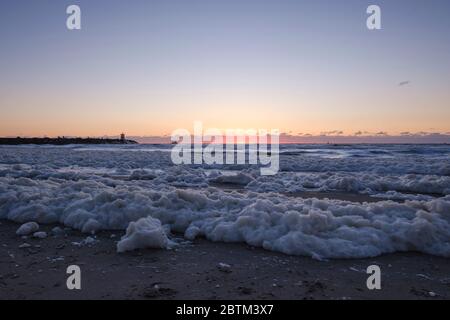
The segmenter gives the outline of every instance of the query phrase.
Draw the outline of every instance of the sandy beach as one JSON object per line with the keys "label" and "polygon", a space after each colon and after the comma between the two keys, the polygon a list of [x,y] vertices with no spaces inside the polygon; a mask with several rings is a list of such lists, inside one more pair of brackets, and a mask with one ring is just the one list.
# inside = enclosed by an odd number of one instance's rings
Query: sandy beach
{"label": "sandy beach", "polygon": [[[120,254],[116,253],[116,244],[122,232],[102,232],[95,237],[98,241],[90,245],[77,245],[87,236],[76,231],[66,231],[65,235],[51,236],[45,239],[22,239],[15,234],[18,224],[2,220],[0,226],[0,299],[239,299],[450,299],[450,265],[447,259],[417,253],[396,253],[368,259],[317,261],[306,257],[290,256],[240,244],[215,243],[201,239],[180,246],[173,250],[162,250],[146,249]],[[69,291],[66,286],[66,268],[71,264],[79,265],[82,271],[82,290]],[[373,264],[380,265],[382,272],[382,289],[370,291],[366,286],[366,267]],[[52,226],[42,226],[41,229],[50,233]],[[219,263],[228,264],[229,268],[220,268]]]}

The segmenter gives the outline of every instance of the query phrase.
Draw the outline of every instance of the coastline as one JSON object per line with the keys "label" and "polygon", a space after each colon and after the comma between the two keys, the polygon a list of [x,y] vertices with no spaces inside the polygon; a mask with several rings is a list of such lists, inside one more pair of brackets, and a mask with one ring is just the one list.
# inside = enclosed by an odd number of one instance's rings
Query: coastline
{"label": "coastline", "polygon": [[138,144],[135,140],[120,139],[98,138],[67,138],[63,137],[53,138],[24,138],[18,137],[16,138],[0,138],[0,145],[10,146],[19,145],[61,145],[84,144]]}

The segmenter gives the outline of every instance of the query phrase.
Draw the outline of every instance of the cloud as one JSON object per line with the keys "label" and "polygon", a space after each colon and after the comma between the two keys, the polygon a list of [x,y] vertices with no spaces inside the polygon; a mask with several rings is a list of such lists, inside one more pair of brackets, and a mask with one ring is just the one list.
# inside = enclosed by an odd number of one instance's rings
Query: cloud
{"label": "cloud", "polygon": [[410,84],[412,82],[408,80],[409,81],[403,81],[398,84],[399,87],[404,86],[406,86]]}
{"label": "cloud", "polygon": [[364,136],[373,135],[373,134],[367,131],[358,131],[354,133],[354,136]]}
{"label": "cloud", "polygon": [[[307,133],[290,134],[285,132],[280,137],[280,143],[320,144],[333,143],[339,144],[366,143],[423,143],[443,143],[450,144],[450,132],[427,132],[423,131],[419,132],[412,132],[406,131],[399,134],[390,134],[384,131],[380,131],[376,133],[372,133],[367,131],[358,131],[351,135],[345,135],[339,130],[334,130],[330,131],[324,132],[318,135]],[[166,144],[170,144],[170,137],[163,135],[159,136],[130,136],[127,138],[143,143],[156,144],[161,143]]]}
{"label": "cloud", "polygon": [[319,134],[322,136],[338,136],[343,134],[343,131],[339,130],[332,130],[334,131],[330,131],[322,132]]}
{"label": "cloud", "polygon": [[422,131],[418,132],[414,135],[423,136],[435,136],[444,135],[448,135],[449,133],[430,132],[425,131]]}

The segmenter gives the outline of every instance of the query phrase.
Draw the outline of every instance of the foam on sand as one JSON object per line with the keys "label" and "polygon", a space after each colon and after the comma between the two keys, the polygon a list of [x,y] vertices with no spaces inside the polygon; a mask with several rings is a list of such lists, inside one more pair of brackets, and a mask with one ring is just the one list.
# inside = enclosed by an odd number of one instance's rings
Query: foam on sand
{"label": "foam on sand", "polygon": [[[102,230],[126,230],[126,234],[117,247],[120,252],[144,247],[169,248],[170,243],[168,230],[183,234],[188,240],[201,237],[220,242],[239,242],[289,254],[311,256],[317,259],[336,258],[360,258],[401,251],[414,251],[436,255],[450,257],[450,183],[447,168],[449,161],[427,163],[426,158],[416,157],[414,164],[410,161],[411,156],[394,159],[368,159],[359,162],[359,169],[355,170],[357,162],[353,160],[319,159],[295,162],[289,154],[281,163],[287,165],[323,168],[328,164],[328,171],[308,172],[284,172],[272,177],[260,177],[253,168],[233,168],[236,172],[235,177],[219,178],[224,176],[215,167],[212,176],[207,174],[210,168],[174,166],[170,163],[168,153],[134,151],[77,151],[70,148],[6,148],[0,147],[0,218],[22,223],[33,221],[45,224],[56,223],[92,234]],[[284,192],[307,190],[343,190],[362,193],[377,194],[384,191],[389,198],[402,197],[409,200],[399,203],[388,200],[374,203],[357,203],[335,200],[306,199],[284,196]],[[240,190],[230,192],[209,186],[210,181],[242,185]],[[425,192],[432,194],[407,196],[409,192]]]}
{"label": "foam on sand", "polygon": [[35,233],[39,230],[39,225],[35,222],[29,222],[21,225],[16,232],[17,235],[21,236],[25,236]]}
{"label": "foam on sand", "polygon": [[117,252],[124,252],[142,248],[157,248],[168,249],[171,242],[168,238],[159,220],[149,217],[145,218],[142,218],[135,222],[130,222],[125,234],[117,245]]}
{"label": "foam on sand", "polygon": [[167,237],[160,225],[169,225],[173,231],[184,233],[189,240],[201,236],[213,241],[232,242],[243,242],[271,250],[298,255],[318,256],[326,258],[351,258],[376,256],[383,253],[399,251],[416,251],[450,257],[450,197],[425,201],[407,201],[403,203],[388,201],[361,204],[343,201],[291,198],[275,193],[263,194],[250,192],[244,193],[227,193],[215,188],[203,190],[168,189],[159,191],[133,186],[124,185],[113,187],[97,182],[66,182],[42,182],[39,188],[10,185],[8,194],[2,194],[0,217],[20,222],[32,219],[41,223],[60,223],[76,229],[92,231],[93,224],[98,230],[127,228],[127,234],[118,250],[130,250],[142,246],[167,247]]}

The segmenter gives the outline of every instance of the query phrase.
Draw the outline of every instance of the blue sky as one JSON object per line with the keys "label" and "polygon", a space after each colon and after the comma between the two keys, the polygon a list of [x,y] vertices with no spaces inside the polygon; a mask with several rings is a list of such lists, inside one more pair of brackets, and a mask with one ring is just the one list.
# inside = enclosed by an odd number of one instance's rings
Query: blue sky
{"label": "blue sky", "polygon": [[[196,120],[204,121],[205,126],[223,128],[277,128],[286,132],[318,135],[324,132],[341,131],[347,136],[359,131],[370,133],[432,132],[445,133],[450,131],[449,91],[450,83],[450,1],[442,0],[421,1],[417,0],[375,1],[355,0],[338,1],[244,0],[215,0],[49,1],[3,0],[0,4],[0,109],[2,113],[0,135],[108,135],[123,131],[136,135],[164,135],[177,128],[190,126]],[[82,31],[67,31],[65,8],[71,4],[78,4],[82,11]],[[366,27],[366,9],[369,4],[378,4],[382,10],[382,31],[369,31]],[[402,81],[409,81],[406,86],[397,86]]]}

